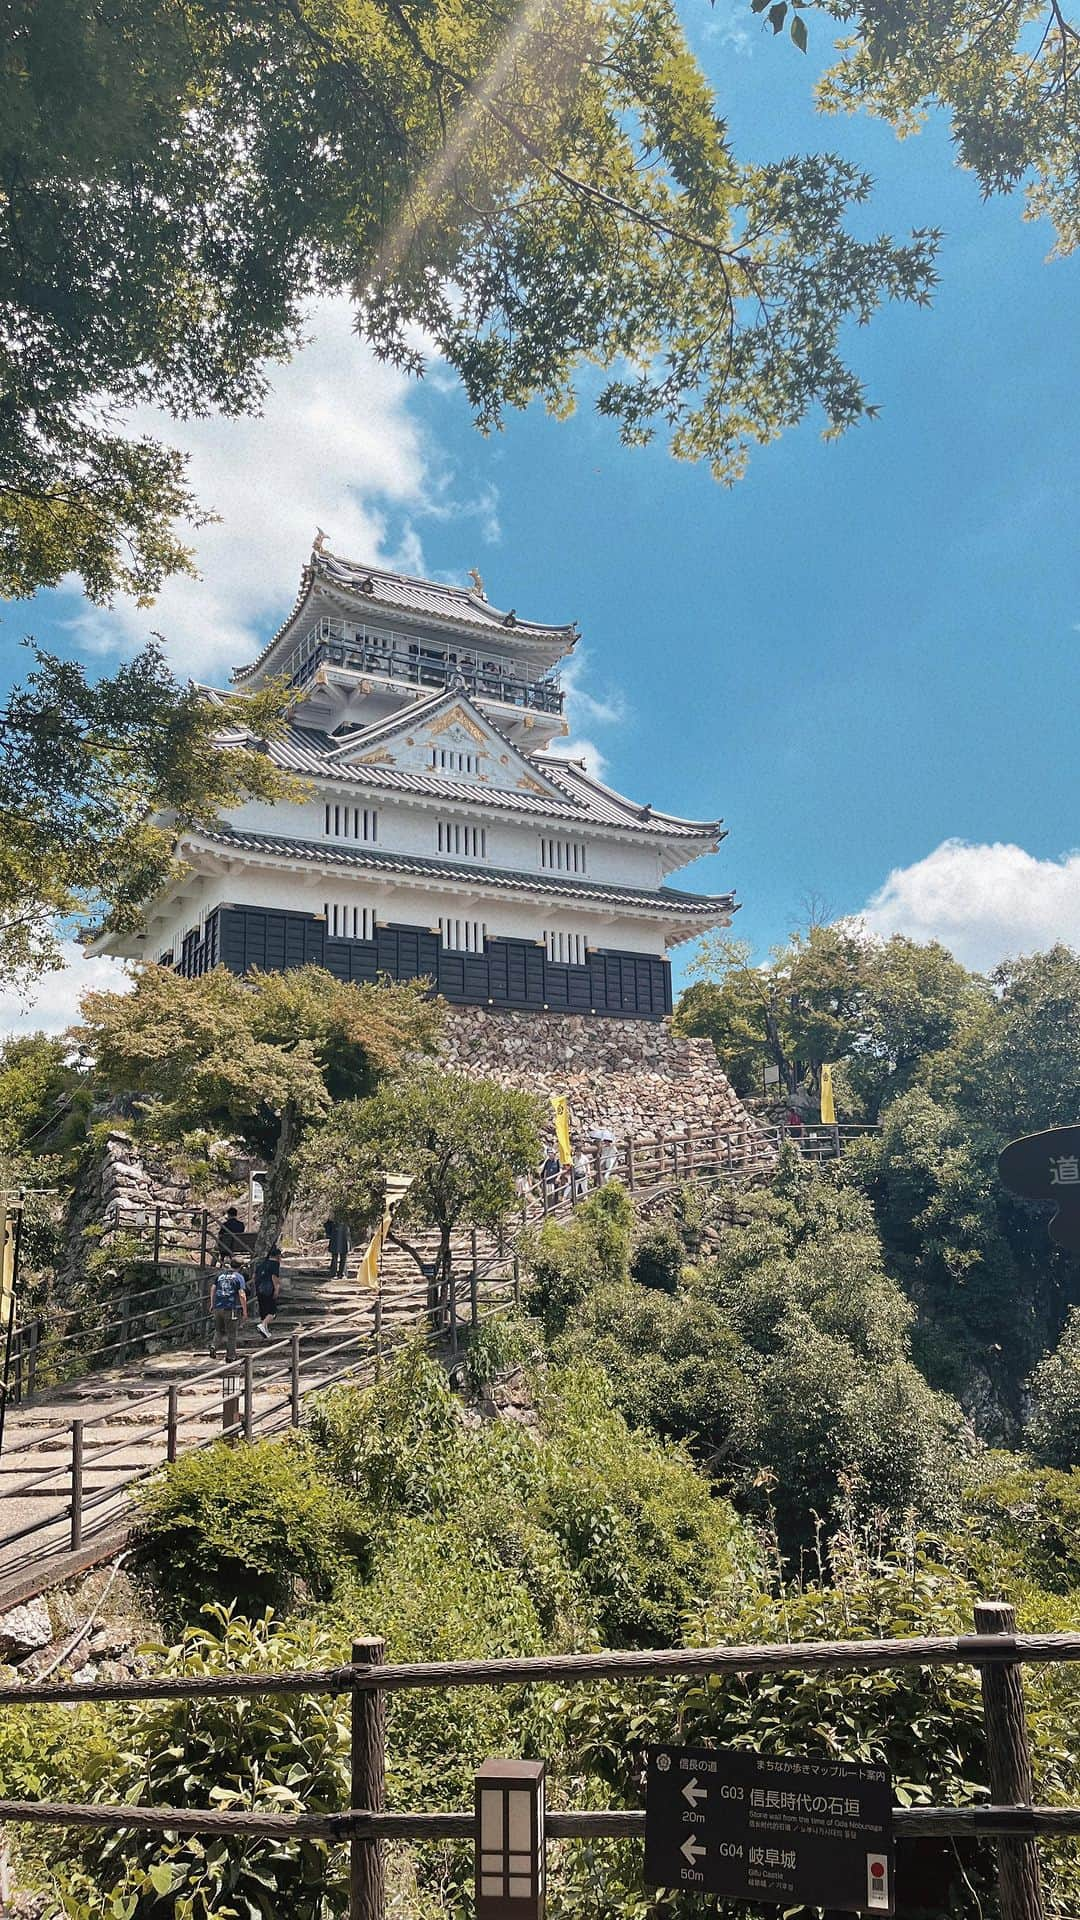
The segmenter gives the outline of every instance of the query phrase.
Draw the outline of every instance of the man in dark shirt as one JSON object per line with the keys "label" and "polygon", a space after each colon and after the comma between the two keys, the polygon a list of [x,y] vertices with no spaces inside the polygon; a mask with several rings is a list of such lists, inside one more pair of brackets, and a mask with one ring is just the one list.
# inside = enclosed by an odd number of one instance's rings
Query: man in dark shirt
{"label": "man in dark shirt", "polygon": [[244,1225],[235,1206],[230,1207],[218,1230],[218,1253],[224,1261],[231,1261],[239,1249],[243,1246],[245,1235]]}

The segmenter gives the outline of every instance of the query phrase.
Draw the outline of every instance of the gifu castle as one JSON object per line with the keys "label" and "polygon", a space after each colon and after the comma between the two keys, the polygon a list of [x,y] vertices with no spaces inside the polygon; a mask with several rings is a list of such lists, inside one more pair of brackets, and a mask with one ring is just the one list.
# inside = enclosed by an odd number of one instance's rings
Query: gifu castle
{"label": "gifu castle", "polygon": [[305,781],[306,798],[239,806],[212,828],[185,833],[177,849],[185,867],[171,887],[147,905],[141,931],[101,937],[95,950],[161,960],[189,976],[221,964],[238,972],[316,962],[343,979],[430,977],[447,1000],[456,1005],[659,1020],[672,1006],[668,947],[730,920],[733,898],[677,890],[667,877],[720,844],[721,822],[685,820],[620,796],[557,749],[567,732],[557,666],[577,644],[577,628],[532,622],[488,603],[478,576],[469,590],[346,562],[317,547],[304,570],[292,613],[254,661],[233,671],[233,691],[206,690],[222,711],[221,746],[252,744],[237,694],[283,678],[296,696],[287,731],[264,745],[276,763]]}

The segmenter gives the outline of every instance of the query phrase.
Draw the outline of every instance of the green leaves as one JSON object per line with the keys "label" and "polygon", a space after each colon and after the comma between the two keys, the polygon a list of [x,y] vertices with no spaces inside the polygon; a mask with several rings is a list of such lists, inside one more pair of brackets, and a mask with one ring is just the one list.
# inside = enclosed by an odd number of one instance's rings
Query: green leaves
{"label": "green leaves", "polygon": [[[200,518],[176,451],[117,429],[116,410],[151,402],[179,415],[257,409],[270,363],[294,350],[312,294],[350,292],[360,332],[383,358],[419,373],[425,337],[456,371],[482,430],[538,397],[557,416],[573,408],[578,369],[592,363],[606,371],[597,406],[634,445],[665,429],[678,456],[706,459],[725,481],[741,473],[749,450],[815,411],[837,432],[866,414],[861,384],[839,354],[843,326],[887,298],[925,299],[933,280],[932,242],[859,244],[846,225],[859,177],[839,162],[827,211],[796,158],[779,163],[791,193],[786,217],[765,219],[758,168],[741,165],[670,0],[537,0],[505,45],[506,17],[483,0],[436,0],[421,8],[377,0],[124,1],[104,11],[85,0],[14,0],[0,85],[5,216],[14,240],[0,261],[0,383],[8,402],[0,448],[1,592],[26,594],[75,570],[99,602],[125,591],[145,600],[191,558],[174,527]],[[779,0],[769,15],[778,32],[788,8]]]}

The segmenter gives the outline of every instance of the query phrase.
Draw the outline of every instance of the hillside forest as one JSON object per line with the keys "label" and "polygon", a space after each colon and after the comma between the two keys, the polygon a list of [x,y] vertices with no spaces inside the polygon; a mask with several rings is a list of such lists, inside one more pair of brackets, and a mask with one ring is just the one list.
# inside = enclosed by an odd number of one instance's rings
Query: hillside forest
{"label": "hillside forest", "polygon": [[[812,1167],[789,1145],[767,1183],[678,1189],[644,1216],[617,1184],[525,1233],[523,1310],[471,1331],[458,1366],[419,1346],[405,1349],[375,1385],[333,1388],[308,1405],[298,1435],[187,1454],[143,1490],[126,1585],[147,1634],[143,1663],[191,1673],[340,1663],[358,1633],[384,1635],[389,1659],[970,1631],[977,1597],[1007,1597],[1029,1630],[1080,1629],[1080,1300],[1074,1261],[1048,1242],[1046,1210],[1012,1200],[996,1180],[996,1153],[1014,1135],[1076,1118],[1080,1099],[1080,956],[1060,947],[976,976],[936,947],[814,926],[759,968],[738,948],[706,948],[676,1024],[709,1037],[738,1091],[757,1100],[769,1065],[785,1099],[813,1098],[823,1063],[832,1065],[840,1117],[881,1123],[833,1164]],[[389,1717],[390,1806],[463,1809],[480,1759],[505,1752],[546,1758],[555,1805],[638,1805],[642,1741],[670,1739],[885,1763],[901,1804],[971,1804],[989,1792],[978,1676],[963,1668],[393,1695]],[[496,1220],[540,1148],[545,1115],[529,1099],[483,1083],[464,1101],[431,1061],[439,1010],[418,1000],[346,1009],[308,969],[286,989],[305,1020],[302,1124],[285,1148],[290,1201],[370,1216],[372,1164],[416,1168],[416,1208]],[[215,1124],[282,1126],[280,1114],[243,1117],[228,1083],[253,1047],[271,1085],[283,1005],[159,973],[126,996],[91,996],[75,1038],[19,1037],[0,1055],[0,1142],[6,1183],[77,1188],[106,1108],[190,1169],[210,1151],[191,1126],[190,1100],[216,1092]],[[308,1809],[348,1804],[348,1704],[332,1698],[9,1709],[0,1716],[0,1774],[10,1797]],[[114,1920],[329,1920],[346,1912],[345,1860],[325,1844],[23,1831],[9,1834],[28,1913]],[[555,1917],[694,1913],[692,1898],[646,1894],[634,1841],[555,1844],[548,1901]],[[997,1911],[991,1852],[972,1842],[900,1843],[897,1912],[991,1920]],[[1026,1684],[1038,1801],[1080,1803],[1077,1679],[1064,1667],[1028,1670]],[[391,1910],[406,1920],[470,1911],[472,1858],[464,1845],[390,1848]],[[195,1060],[146,1096],[142,994],[174,995]],[[1044,1847],[1048,1912],[1078,1910],[1080,1858],[1074,1842]],[[42,1207],[29,1244],[43,1299],[58,1261],[57,1223]]]}

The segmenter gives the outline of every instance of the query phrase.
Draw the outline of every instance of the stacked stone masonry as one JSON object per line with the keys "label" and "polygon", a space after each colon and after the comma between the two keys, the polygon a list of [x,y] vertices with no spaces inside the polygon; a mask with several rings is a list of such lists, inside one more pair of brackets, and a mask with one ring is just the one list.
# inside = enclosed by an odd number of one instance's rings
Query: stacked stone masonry
{"label": "stacked stone masonry", "polygon": [[443,1044],[443,1058],[449,1067],[547,1097],[556,1093],[568,1095],[575,1129],[584,1132],[594,1127],[610,1129],[618,1139],[648,1140],[710,1130],[729,1136],[741,1159],[769,1156],[754,1119],[730,1087],[709,1040],[674,1035],[669,1022],[609,1019],[601,1021],[575,1015],[543,1015],[462,1007],[449,1010]]}

